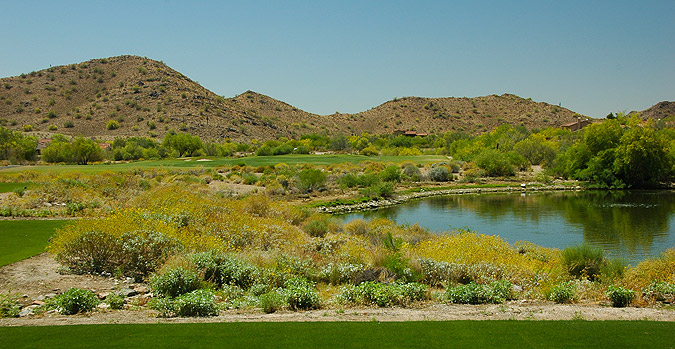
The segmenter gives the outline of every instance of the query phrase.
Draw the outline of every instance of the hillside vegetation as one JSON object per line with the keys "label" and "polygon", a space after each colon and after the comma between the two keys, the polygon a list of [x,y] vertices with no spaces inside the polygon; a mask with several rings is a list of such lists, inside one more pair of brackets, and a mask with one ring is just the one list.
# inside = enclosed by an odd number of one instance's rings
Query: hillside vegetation
{"label": "hillside vegetation", "polygon": [[462,131],[474,134],[491,130],[502,124],[520,125],[530,128],[556,127],[574,121],[578,115],[568,109],[507,94],[472,98],[428,98],[412,97],[396,98],[370,110],[354,114],[316,115],[250,90],[232,98],[219,96],[159,61],[135,56],[120,56],[49,68],[0,79],[0,125],[42,137],[56,133],[94,137],[111,140],[121,136],[163,137],[170,130],[181,131],[197,135],[206,140],[219,141],[229,138],[236,141],[265,140],[281,137],[297,137],[304,134],[325,132],[349,134],[374,133],[391,133],[396,130],[414,130],[427,133]]}

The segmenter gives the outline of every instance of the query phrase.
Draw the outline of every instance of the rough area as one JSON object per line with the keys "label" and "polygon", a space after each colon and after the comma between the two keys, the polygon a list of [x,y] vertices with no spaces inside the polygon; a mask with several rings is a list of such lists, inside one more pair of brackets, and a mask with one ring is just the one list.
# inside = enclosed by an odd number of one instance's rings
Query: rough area
{"label": "rough area", "polygon": [[562,305],[536,300],[521,300],[493,305],[458,305],[427,302],[408,308],[375,308],[357,307],[353,308],[336,306],[326,309],[299,312],[285,311],[265,315],[260,309],[231,310],[221,311],[220,316],[207,318],[157,318],[157,313],[152,310],[111,310],[103,308],[91,313],[67,316],[53,312],[37,315],[30,315],[31,305],[41,304],[46,298],[52,297],[72,287],[90,289],[102,297],[113,291],[125,291],[131,297],[142,298],[147,296],[148,289],[145,285],[134,283],[129,279],[120,280],[98,276],[84,275],[64,275],[57,273],[58,265],[49,254],[44,253],[32,258],[0,268],[0,292],[22,295],[25,312],[23,317],[0,319],[0,326],[37,326],[83,324],[138,323],[225,322],[326,321],[405,321],[476,320],[636,320],[675,321],[675,308],[644,307],[612,308],[606,304],[588,303]]}

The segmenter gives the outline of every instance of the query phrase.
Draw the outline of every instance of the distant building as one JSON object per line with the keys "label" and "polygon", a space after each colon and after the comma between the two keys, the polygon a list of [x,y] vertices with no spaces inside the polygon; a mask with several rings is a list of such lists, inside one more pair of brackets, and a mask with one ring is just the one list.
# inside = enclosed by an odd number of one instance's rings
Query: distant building
{"label": "distant building", "polygon": [[36,149],[38,154],[41,155],[41,151],[45,148],[51,143],[51,139],[45,138],[41,139],[39,139],[37,145]]}
{"label": "distant building", "polygon": [[395,135],[401,135],[411,137],[419,136],[420,137],[424,137],[428,136],[428,133],[418,132],[410,130],[405,130],[407,131],[401,130],[397,130],[392,133]]}
{"label": "distant building", "polygon": [[592,122],[591,120],[579,118],[576,121],[562,125],[562,128],[565,129],[572,131],[577,131],[591,124]]}

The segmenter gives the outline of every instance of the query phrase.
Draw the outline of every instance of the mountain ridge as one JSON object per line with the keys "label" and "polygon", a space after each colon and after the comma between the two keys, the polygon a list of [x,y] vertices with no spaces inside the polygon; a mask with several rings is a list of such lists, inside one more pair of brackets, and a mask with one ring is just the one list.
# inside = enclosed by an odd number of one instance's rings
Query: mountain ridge
{"label": "mountain ridge", "polygon": [[303,134],[325,132],[333,134],[392,133],[396,130],[412,130],[429,133],[456,131],[478,133],[491,130],[505,123],[524,126],[531,129],[558,126],[586,117],[565,108],[508,94],[477,97],[440,97],[436,98],[410,97],[396,98],[365,111],[351,114],[339,113],[328,115],[313,114],[274,98],[249,90],[230,98],[219,96],[162,62],[139,56],[116,56],[48,68],[17,76],[0,79],[0,121],[7,127],[44,137],[54,133],[95,137],[109,140],[122,136],[145,136],[161,138],[171,130],[188,132],[213,141],[228,139],[239,141],[263,140],[280,137],[297,137]]}

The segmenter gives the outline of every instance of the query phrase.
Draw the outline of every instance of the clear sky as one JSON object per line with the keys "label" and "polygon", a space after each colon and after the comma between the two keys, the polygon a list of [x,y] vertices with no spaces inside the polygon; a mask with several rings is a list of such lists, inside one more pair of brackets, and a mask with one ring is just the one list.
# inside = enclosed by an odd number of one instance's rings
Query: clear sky
{"label": "clear sky", "polygon": [[468,97],[507,93],[563,106],[588,116],[603,117],[610,112],[642,110],[662,100],[675,100],[675,0],[655,1],[377,1],[94,1],[58,1],[0,0],[0,77],[13,76],[57,65],[76,63],[90,59],[129,54],[160,60],[219,95],[231,97],[250,89],[284,101],[307,111],[322,114],[365,111],[395,97],[410,96],[439,97]]}

